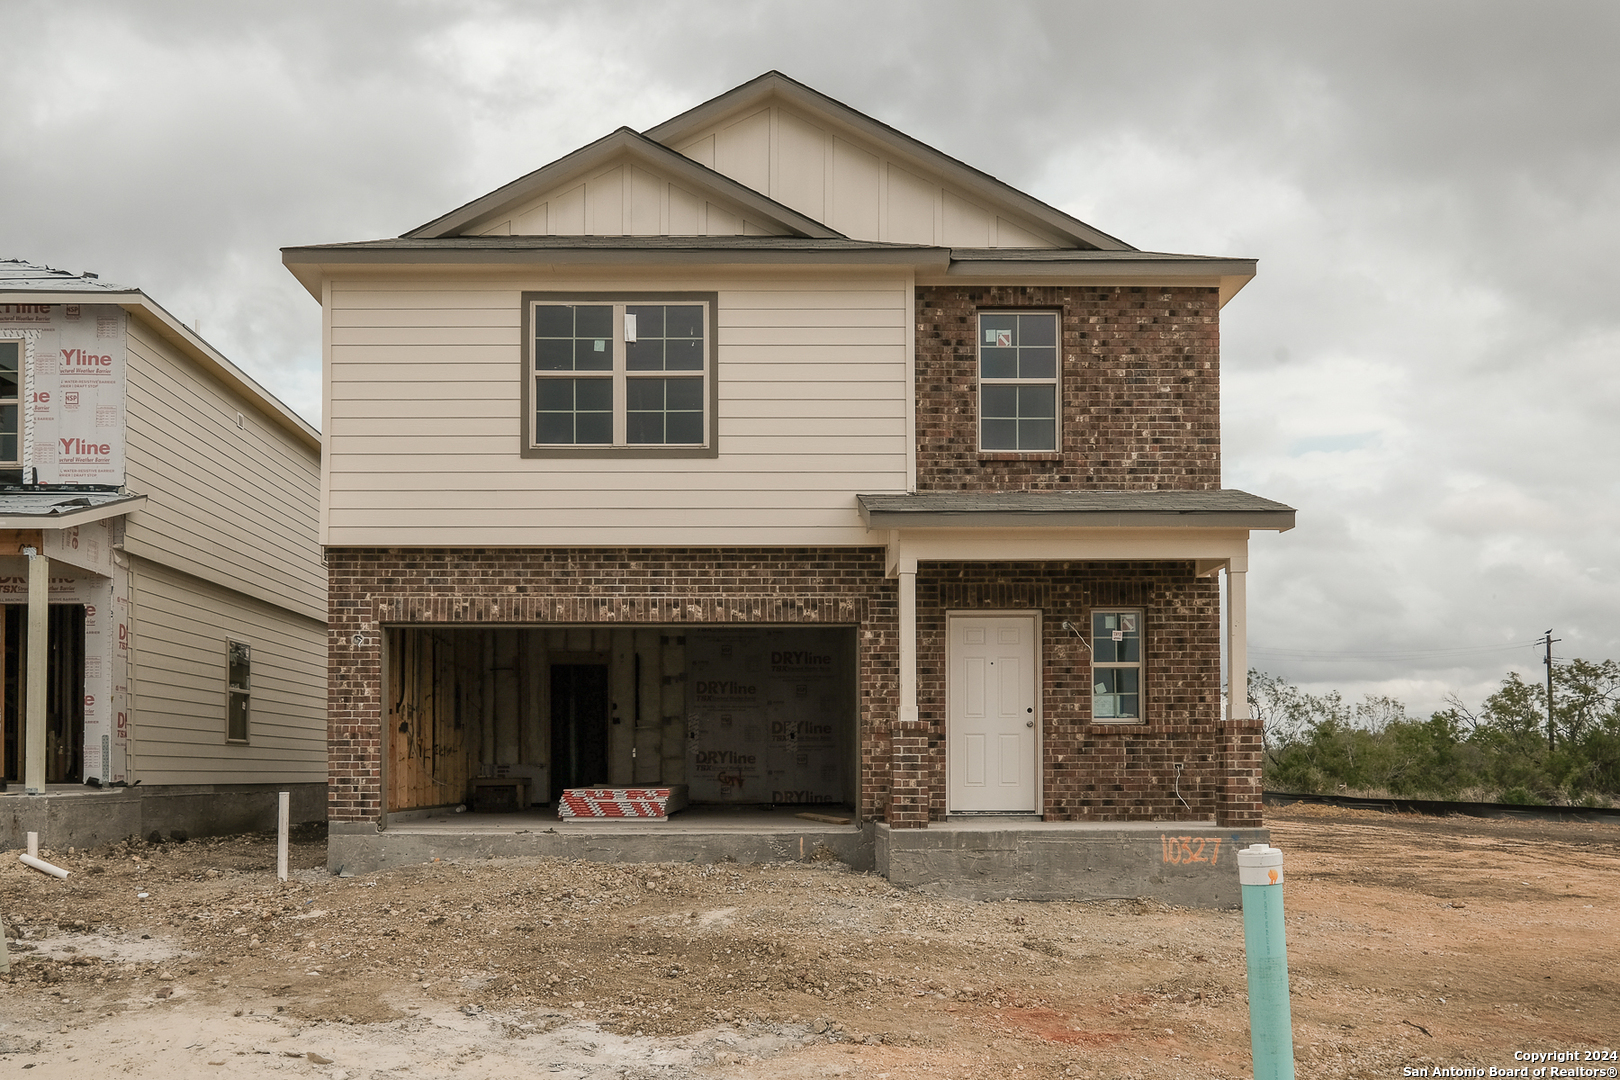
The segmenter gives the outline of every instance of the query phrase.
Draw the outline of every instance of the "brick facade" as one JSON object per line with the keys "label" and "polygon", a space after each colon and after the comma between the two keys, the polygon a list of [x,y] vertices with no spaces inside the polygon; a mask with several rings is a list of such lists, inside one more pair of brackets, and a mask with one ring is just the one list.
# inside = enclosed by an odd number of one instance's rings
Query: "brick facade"
{"label": "brick facade", "polygon": [[[1034,286],[919,286],[916,291],[918,491],[1137,490],[1214,490],[1220,487],[1218,292],[1215,288]],[[977,451],[977,311],[1019,309],[1060,310],[1061,400],[1060,453],[1040,454]]]}
{"label": "brick facade", "polygon": [[[945,816],[945,612],[1038,609],[1042,614],[1043,809],[1047,820],[1156,820],[1216,816],[1224,825],[1259,823],[1257,735],[1225,731],[1219,715],[1219,587],[1184,563],[925,563],[918,575],[919,721],[897,723],[898,590],[885,576],[882,549],[393,549],[330,549],[329,810],[331,821],[376,821],[382,813],[382,627],[404,625],[840,625],[856,627],[858,654],[859,814],[898,827],[920,827]],[[1089,662],[1061,627],[1064,618],[1086,627],[1093,606],[1131,606],[1145,609],[1145,724],[1122,726],[1091,723]],[[1180,797],[1176,795],[1174,763],[1181,762]]]}
{"label": "brick facade", "polygon": [[[946,612],[1034,610],[1041,612],[1041,700],[1043,817],[1047,820],[1125,821],[1214,816],[1225,773],[1222,757],[1225,735],[1221,716],[1219,587],[1214,578],[1196,578],[1189,563],[923,563],[918,572],[918,673],[919,723],[927,729],[929,816],[937,821],[945,815]],[[1143,724],[1093,724],[1089,655],[1061,623],[1068,620],[1088,633],[1094,607],[1134,607],[1144,609]],[[1183,765],[1177,798],[1175,762]]]}
{"label": "brick facade", "polygon": [[883,819],[889,812],[890,726],[897,710],[897,582],[884,576],[883,549],[349,549],[329,548],[329,812],[331,821],[376,821],[381,814],[381,628],[385,625],[621,625],[821,624],[857,627],[860,816]]}
{"label": "brick facade", "polygon": [[[1047,820],[1126,821],[1216,817],[1225,826],[1259,824],[1259,737],[1252,724],[1234,730],[1221,716],[1219,586],[1184,563],[924,563],[918,573],[918,721],[898,723],[898,588],[884,573],[883,549],[434,549],[330,549],[329,731],[330,816],[333,821],[374,821],[382,814],[382,626],[822,624],[856,627],[858,655],[859,814],[898,827],[920,827],[945,816],[945,620],[947,611],[1040,610],[1043,810]],[[1218,298],[1215,288],[923,286],[916,293],[918,491],[963,491],[1219,489]],[[1021,308],[1061,311],[1061,450],[1053,454],[979,453],[977,447],[976,312]],[[1086,627],[1096,606],[1141,607],[1145,614],[1144,724],[1092,723],[1089,659],[1060,623]]]}

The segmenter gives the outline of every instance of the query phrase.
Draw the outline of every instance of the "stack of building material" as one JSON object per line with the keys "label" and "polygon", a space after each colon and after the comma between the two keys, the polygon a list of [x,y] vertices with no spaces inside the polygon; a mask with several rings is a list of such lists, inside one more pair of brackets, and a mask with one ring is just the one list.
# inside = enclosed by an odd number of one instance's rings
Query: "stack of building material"
{"label": "stack of building material", "polygon": [[607,788],[601,787],[566,789],[558,802],[558,817],[564,820],[608,820],[631,819],[653,821],[666,821],[669,814],[685,807],[688,801],[686,784],[655,787]]}

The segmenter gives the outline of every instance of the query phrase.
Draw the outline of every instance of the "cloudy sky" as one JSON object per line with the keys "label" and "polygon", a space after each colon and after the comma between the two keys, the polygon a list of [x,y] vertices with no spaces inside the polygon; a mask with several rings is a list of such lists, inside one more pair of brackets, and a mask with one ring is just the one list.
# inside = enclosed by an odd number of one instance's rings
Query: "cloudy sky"
{"label": "cloudy sky", "polygon": [[1620,289],[1620,7],[1611,3],[881,3],[369,3],[8,2],[0,87],[0,254],[140,286],[312,421],[319,423],[319,307],[279,264],[281,246],[394,236],[622,125],[643,129],[774,67],[1144,249],[1258,257],[1261,275],[1223,312],[1225,483],[1298,506],[1298,529],[1255,539],[1250,579],[1253,664],[1315,690],[1393,694],[1424,713],[1451,691],[1476,704],[1511,667],[1541,679],[1536,637],[1553,627],[1560,657],[1620,658]]}

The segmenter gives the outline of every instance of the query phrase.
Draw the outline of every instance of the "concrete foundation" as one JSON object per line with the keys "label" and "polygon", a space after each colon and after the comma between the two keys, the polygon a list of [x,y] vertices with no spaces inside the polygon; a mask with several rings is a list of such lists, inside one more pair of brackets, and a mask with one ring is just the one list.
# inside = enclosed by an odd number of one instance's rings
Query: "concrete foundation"
{"label": "concrete foundation", "polygon": [[1223,829],[1210,822],[1163,822],[1101,824],[1029,822],[1010,823],[983,820],[939,823],[924,829],[893,830],[884,825],[875,826],[875,862],[892,883],[932,895],[977,900],[1086,900],[1148,897],[1181,907],[1230,908],[1241,906],[1241,890],[1237,876],[1236,851],[1253,843],[1269,842],[1269,831],[1262,828]]}
{"label": "concrete foundation", "polygon": [[802,820],[786,813],[706,812],[688,810],[664,823],[621,821],[561,822],[547,812],[493,815],[430,811],[394,816],[382,831],[372,824],[334,823],[329,826],[328,867],[335,873],[358,874],[426,862],[548,855],[608,862],[761,863],[835,858],[854,869],[882,874],[895,884],[932,895],[971,900],[1064,900],[1150,897],[1171,904],[1196,907],[1237,907],[1242,902],[1234,855],[1239,848],[1269,840],[1268,830],[1220,828],[1210,822],[1099,824],[990,820],[936,823],[925,829],[892,829],[883,824],[831,825]]}
{"label": "concrete foundation", "polygon": [[763,821],[756,815],[677,816],[665,822],[622,820],[559,821],[549,812],[492,816],[432,812],[418,815],[396,815],[384,831],[371,824],[330,823],[328,834],[328,867],[335,873],[352,874],[426,862],[506,857],[547,856],[609,862],[757,863],[835,859],[859,870],[874,870],[871,828],[820,824],[781,814]]}
{"label": "concrete foundation", "polygon": [[289,785],[204,785],[93,789],[75,785],[53,786],[43,795],[0,794],[0,849],[23,848],[27,832],[38,832],[42,846],[56,848],[94,846],[158,832],[167,840],[180,833],[192,838],[276,829],[278,792],[290,792],[290,819],[293,824],[325,820],[327,792],[325,784],[293,784]]}

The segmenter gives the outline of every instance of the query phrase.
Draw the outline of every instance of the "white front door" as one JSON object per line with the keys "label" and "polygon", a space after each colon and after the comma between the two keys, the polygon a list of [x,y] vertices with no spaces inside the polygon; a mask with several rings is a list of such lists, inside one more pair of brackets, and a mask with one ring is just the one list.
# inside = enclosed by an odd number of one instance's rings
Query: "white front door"
{"label": "white front door", "polygon": [[947,662],[947,807],[950,812],[1034,813],[1038,809],[1036,775],[1039,717],[1036,710],[1036,617],[1032,614],[948,617]]}

